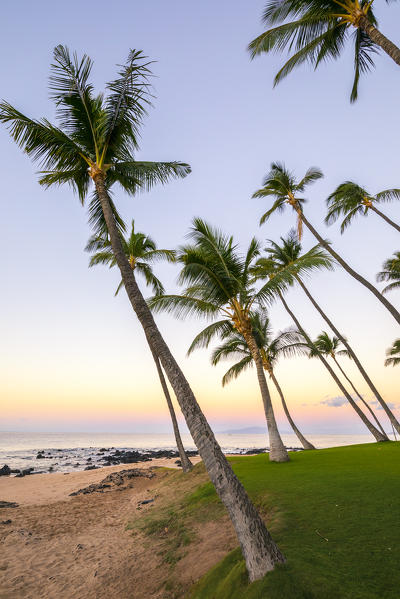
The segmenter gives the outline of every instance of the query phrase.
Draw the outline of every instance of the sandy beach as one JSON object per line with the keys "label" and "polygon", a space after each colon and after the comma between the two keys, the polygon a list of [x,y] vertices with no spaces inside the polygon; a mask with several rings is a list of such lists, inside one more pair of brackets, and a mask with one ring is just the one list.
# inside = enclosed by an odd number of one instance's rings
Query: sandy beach
{"label": "sandy beach", "polygon": [[[160,468],[160,466],[174,467],[173,460],[153,460],[155,462],[103,468],[98,470],[28,476],[23,478],[1,477],[0,482],[0,501],[17,503],[18,507],[4,507],[0,509],[0,599],[102,599],[108,598],[129,599],[162,598],[167,597],[163,586],[168,575],[168,570],[156,545],[127,529],[127,523],[146,516],[153,510],[172,500],[174,495],[181,493],[188,481],[175,470]],[[229,526],[220,527],[211,521],[203,530],[199,530],[196,544],[176,567],[183,584],[189,585],[220,559],[235,545],[235,537]],[[140,474],[118,485],[113,485],[95,492],[71,497],[70,493],[100,482],[107,476],[122,470],[135,470]],[[189,486],[206,480],[206,474],[193,474]],[[205,558],[198,560],[199,550]]]}

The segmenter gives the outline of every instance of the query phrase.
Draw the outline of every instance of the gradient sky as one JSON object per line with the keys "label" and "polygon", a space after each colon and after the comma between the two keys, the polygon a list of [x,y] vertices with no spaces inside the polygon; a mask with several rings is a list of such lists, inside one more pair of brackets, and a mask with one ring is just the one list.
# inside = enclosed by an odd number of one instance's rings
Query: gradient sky
{"label": "gradient sky", "polygon": [[[280,159],[300,176],[311,164],[321,167],[326,177],[309,189],[308,217],[353,266],[373,281],[383,261],[398,249],[397,233],[374,215],[359,220],[341,237],[336,224],[327,230],[323,223],[326,196],[342,181],[352,178],[373,192],[400,185],[398,162],[398,114],[400,83],[398,68],[387,56],[376,55],[376,69],[361,81],[359,102],[349,104],[353,59],[349,50],[340,61],[322,67],[315,73],[305,65],[273,90],[272,79],[284,57],[264,55],[251,63],[245,47],[261,30],[260,18],[264,0],[191,3],[183,0],[142,2],[84,3],[73,0],[67,3],[39,2],[8,3],[2,8],[1,67],[1,96],[31,116],[54,118],[54,109],[48,98],[47,84],[53,47],[61,42],[94,58],[93,81],[99,90],[116,75],[116,64],[124,61],[130,48],[142,49],[154,61],[155,102],[143,129],[140,159],[179,160],[191,163],[194,172],[187,178],[130,199],[118,190],[116,200],[125,220],[135,217],[137,229],[152,235],[161,247],[174,247],[183,242],[193,216],[199,216],[231,233],[244,248],[254,234],[261,240],[285,235],[294,223],[292,214],[276,215],[260,229],[257,224],[268,203],[250,199],[272,162]],[[2,176],[2,264],[0,385],[2,430],[73,431],[166,431],[170,429],[167,411],[144,336],[123,293],[113,298],[119,274],[100,267],[88,270],[88,256],[82,251],[90,234],[86,212],[68,189],[43,190],[37,183],[36,168],[2,129],[0,133]],[[318,275],[310,280],[309,287],[352,343],[386,400],[400,406],[397,390],[399,370],[383,367],[385,349],[399,336],[396,322],[373,296],[344,272]],[[228,364],[212,369],[207,351],[200,351],[189,359],[184,355],[192,338],[204,323],[197,321],[178,322],[169,316],[156,317],[160,328],[184,370],[207,416],[217,429],[263,424],[263,413],[254,372],[249,372],[223,390],[219,382]],[[305,358],[281,362],[276,372],[295,418],[306,432],[362,432],[366,430],[351,409],[341,405],[340,392],[319,363]],[[300,291],[292,290],[287,299],[313,336],[326,328]],[[376,7],[381,30],[397,44],[400,7],[382,3]],[[176,289],[177,267],[160,265],[156,270],[169,291]],[[271,316],[276,331],[292,324],[279,305],[272,307]],[[373,398],[351,363],[343,363],[367,399]],[[384,210],[398,222],[399,205],[387,205]],[[274,395],[279,424],[289,429]],[[313,238],[305,232],[304,249],[313,246]],[[396,306],[399,298],[396,292],[389,297]]]}

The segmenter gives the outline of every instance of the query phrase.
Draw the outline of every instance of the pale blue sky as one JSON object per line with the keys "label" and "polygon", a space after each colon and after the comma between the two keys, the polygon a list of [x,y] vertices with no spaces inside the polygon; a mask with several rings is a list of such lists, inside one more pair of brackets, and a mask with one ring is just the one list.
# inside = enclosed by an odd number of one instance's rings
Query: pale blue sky
{"label": "pale blue sky", "polygon": [[[257,223],[267,204],[250,198],[274,160],[281,160],[300,175],[312,164],[321,167],[326,177],[309,191],[308,216],[354,266],[372,281],[384,260],[399,249],[396,232],[373,216],[358,221],[341,237],[337,225],[326,229],[323,223],[326,196],[340,183],[350,177],[374,192],[399,185],[398,142],[399,68],[385,55],[376,56],[377,68],[360,83],[360,99],[354,106],[349,103],[352,69],[352,53],[314,72],[305,65],[273,90],[272,77],[282,63],[282,56],[264,56],[250,62],[246,44],[261,31],[260,17],[264,2],[228,1],[194,3],[181,0],[144,2],[84,3],[73,0],[66,4],[50,2],[7,4],[2,8],[1,64],[1,96],[33,117],[55,116],[46,89],[53,47],[60,42],[95,59],[93,78],[98,90],[116,74],[115,64],[124,61],[130,47],[141,49],[154,61],[155,104],[143,128],[141,158],[156,160],[181,160],[191,163],[194,172],[186,179],[131,199],[117,191],[117,203],[127,221],[135,217],[137,227],[153,236],[161,248],[181,244],[193,216],[198,215],[232,233],[244,246],[254,234],[261,239],[284,236],[293,224],[293,215],[276,216],[261,229]],[[86,212],[67,189],[42,190],[36,182],[35,167],[1,129],[0,150],[2,169],[2,335],[1,362],[4,398],[11,411],[3,429],[68,430],[160,430],[168,426],[147,348],[125,297],[112,298],[118,275],[100,268],[89,271],[83,249],[89,234]],[[389,401],[397,402],[397,370],[383,368],[384,351],[398,335],[396,323],[372,295],[342,272],[314,277],[309,285],[352,342]],[[210,419],[218,425],[257,425],[263,410],[243,412],[243,398],[259,397],[252,372],[222,391],[220,384],[223,369],[210,369],[207,351],[185,359],[186,348],[202,323],[178,323],[166,315],[158,319],[166,338],[183,367]],[[309,430],[363,431],[346,408],[335,408],[319,403],[339,393],[316,362],[283,362],[278,371],[299,421]],[[383,32],[397,43],[400,8],[383,2],[374,6]],[[292,291],[288,298],[313,336],[324,327],[300,292]],[[162,266],[156,270],[170,290],[174,288],[177,268]],[[292,324],[278,306],[271,311],[276,329]],[[400,220],[398,204],[384,208],[394,220]],[[349,369],[368,398],[369,394],[350,364]],[[112,419],[106,409],[116,403],[117,407]],[[304,244],[307,249],[313,240],[305,233]],[[389,297],[398,306],[398,293]],[[146,412],[146,395],[152,405]],[[82,413],[73,406],[86,405]],[[314,405],[317,416],[309,419]]]}

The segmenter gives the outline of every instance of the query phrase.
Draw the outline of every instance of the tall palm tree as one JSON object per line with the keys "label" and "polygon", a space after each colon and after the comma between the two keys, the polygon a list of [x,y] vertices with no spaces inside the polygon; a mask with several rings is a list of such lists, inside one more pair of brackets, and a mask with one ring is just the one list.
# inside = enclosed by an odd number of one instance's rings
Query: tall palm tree
{"label": "tall palm tree", "polygon": [[377,281],[381,282],[384,281],[391,281],[387,286],[383,288],[382,293],[385,294],[391,291],[400,287],[400,252],[394,252],[394,257],[387,260],[383,263],[383,270],[377,274]]}
{"label": "tall palm tree", "polygon": [[91,222],[96,228],[96,232],[107,231],[129,300],[143,328],[150,347],[160,361],[175,393],[193,439],[217,492],[228,511],[242,548],[250,580],[261,578],[268,571],[273,569],[276,563],[284,561],[284,557],[270,536],[258,513],[225,457],[185,377],[164,340],[140,291],[134,274],[124,252],[120,237],[121,223],[110,195],[112,186],[117,183],[131,196],[141,189],[149,189],[157,183],[166,183],[172,178],[182,178],[190,172],[189,165],[178,162],[148,162],[135,160],[139,131],[150,100],[149,83],[149,64],[141,52],[132,50],[126,63],[120,67],[118,78],[106,85],[107,95],[95,95],[89,78],[93,62],[85,55],[80,61],[75,54],[72,58],[65,46],[56,46],[51,81],[52,97],[56,104],[59,126],[51,124],[47,119],[35,120],[29,118],[5,101],[0,102],[0,121],[7,125],[13,138],[30,157],[42,165],[39,182],[46,187],[67,183],[77,192],[82,204],[93,185],[93,194],[89,209]]}
{"label": "tall palm tree", "polygon": [[382,203],[400,199],[400,189],[388,189],[380,192],[373,196],[367,192],[368,191],[352,181],[346,181],[338,186],[336,189],[327,199],[328,213],[324,221],[329,225],[335,222],[340,216],[344,216],[340,229],[342,234],[351,223],[354,218],[358,215],[367,216],[369,211],[373,211],[398,231],[400,232],[400,226],[393,221],[378,209],[375,205]]}
{"label": "tall palm tree", "polygon": [[[283,296],[282,289],[286,290],[290,284],[293,284],[293,269],[298,267],[294,265],[285,268],[275,264],[271,259],[265,260],[259,259],[253,271],[257,278],[264,279],[269,278],[269,280],[274,282],[275,295],[280,299],[285,309],[292,319],[303,338],[304,344],[313,347],[313,344],[310,337],[300,323],[293,311],[291,310]],[[317,350],[317,354],[320,360],[328,371],[335,382],[354,410],[377,441],[384,441],[388,440],[387,436],[379,431],[368,419],[353,399],[321,352]],[[315,269],[323,267],[323,259],[319,265],[316,263],[313,268]],[[281,278],[284,277],[285,285],[282,285]]]}
{"label": "tall palm tree", "polygon": [[260,352],[253,334],[251,320],[251,309],[264,302],[266,292],[263,288],[256,292],[252,286],[251,267],[260,252],[258,242],[253,238],[244,257],[239,254],[232,238],[213,228],[197,217],[193,222],[189,237],[193,243],[180,249],[178,259],[184,264],[178,281],[187,286],[181,295],[172,295],[156,296],[149,302],[154,311],[166,310],[179,316],[194,315],[214,319],[219,316],[223,318],[208,326],[196,336],[189,349],[190,354],[196,347],[207,347],[213,338],[220,335],[224,336],[232,327],[244,337],[254,360],[267,423],[270,443],[269,460],[282,462],[288,460],[288,454],[280,436],[276,422]]}
{"label": "tall palm tree", "polygon": [[386,355],[388,356],[386,360],[385,361],[385,366],[389,366],[390,365],[394,366],[399,364],[400,362],[400,339],[396,339],[393,344],[392,347],[387,350]]}
{"label": "tall palm tree", "polygon": [[293,278],[300,286],[310,301],[346,349],[350,358],[352,358],[358,369],[388,417],[393,427],[400,433],[400,424],[390,408],[384,400],[372,381],[350,344],[345,335],[340,332],[315,299],[304,282],[305,277],[310,274],[317,268],[323,268],[332,269],[334,265],[332,258],[318,245],[313,248],[304,254],[301,253],[302,247],[300,242],[296,237],[296,233],[292,229],[286,238],[281,238],[281,244],[280,245],[270,240],[269,245],[265,250],[268,258],[261,258],[258,262],[261,272],[263,267],[271,265],[274,270],[286,269],[290,272]]}
{"label": "tall palm tree", "polygon": [[353,269],[332,247],[317,231],[304,215],[303,206],[306,200],[298,195],[304,192],[305,188],[310,184],[323,177],[322,172],[317,168],[310,168],[301,180],[297,181],[292,173],[286,169],[284,165],[280,163],[272,163],[270,172],[266,176],[263,182],[263,187],[254,193],[253,197],[259,198],[270,197],[276,198],[273,205],[261,218],[260,224],[265,223],[275,211],[282,212],[288,204],[293,209],[297,216],[297,225],[299,240],[301,236],[303,224],[308,228],[324,249],[328,251],[345,270],[349,274],[372,292],[375,296],[388,310],[400,325],[400,314],[395,308],[372,284]]}
{"label": "tall palm tree", "polygon": [[351,357],[347,349],[340,348],[341,342],[337,336],[330,337],[327,332],[323,331],[314,341],[309,353],[309,357],[318,357],[319,353],[327,357],[331,357],[337,367],[348,382],[356,395],[369,411],[382,433],[386,436],[386,434],[374,412],[358,391],[349,377],[340,364],[337,358],[339,356],[344,356]]}
{"label": "tall palm tree", "polygon": [[374,65],[372,55],[381,48],[400,66],[400,49],[382,34],[377,28],[377,19],[372,11],[372,0],[268,0],[264,10],[262,20],[268,29],[248,44],[252,59],[259,54],[288,49],[292,54],[275,76],[274,85],[278,83],[296,67],[305,62],[309,62],[315,68],[328,59],[338,59],[342,54],[352,31],[351,41],[354,46],[354,79],[350,99],[353,103],[357,98],[360,75],[369,71]]}
{"label": "tall palm tree", "polygon": [[[152,264],[156,261],[163,259],[170,262],[175,262],[175,254],[174,250],[157,249],[156,244],[151,237],[135,230],[134,220],[132,220],[130,233],[128,238],[121,237],[122,247],[132,269],[144,277],[147,285],[151,286],[155,294],[160,294],[164,292],[164,288],[161,282],[154,274]],[[192,465],[183,445],[175,412],[169,391],[158,356],[151,350],[170,415],[177,447],[183,472],[187,473],[192,469]],[[98,264],[108,264],[110,268],[116,266],[116,260],[112,250],[110,242],[106,236],[93,235],[89,241],[85,249],[93,254],[88,265],[91,267]],[[124,285],[122,279],[115,292],[116,296]]]}
{"label": "tall palm tree", "polygon": [[[283,331],[274,337],[272,331],[267,313],[263,311],[257,311],[251,315],[253,334],[260,351],[263,363],[264,369],[269,375],[275,386],[281,400],[286,417],[304,449],[308,450],[316,448],[304,436],[295,423],[289,411],[284,395],[276,377],[274,369],[279,357],[292,354],[292,348],[299,345],[298,335],[292,330]],[[222,382],[223,387],[233,379],[238,377],[243,371],[254,364],[253,358],[244,338],[240,333],[234,331],[225,338],[223,343],[213,350],[211,359],[212,365],[217,365],[221,359],[227,359],[239,357],[239,361],[229,368],[223,377]]]}

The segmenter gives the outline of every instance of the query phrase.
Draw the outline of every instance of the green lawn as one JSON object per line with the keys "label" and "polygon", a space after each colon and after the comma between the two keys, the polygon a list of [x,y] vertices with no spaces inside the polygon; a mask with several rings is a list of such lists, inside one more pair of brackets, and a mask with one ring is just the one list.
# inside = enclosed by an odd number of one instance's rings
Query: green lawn
{"label": "green lawn", "polygon": [[[369,444],[290,454],[291,462],[281,464],[269,463],[266,455],[233,458],[230,463],[257,505],[268,514],[268,525],[275,540],[287,558],[287,564],[270,573],[261,581],[248,585],[244,563],[238,549],[232,552],[197,583],[190,595],[191,599],[400,599],[400,443]],[[196,498],[206,501],[214,497],[209,483],[196,490]]]}

